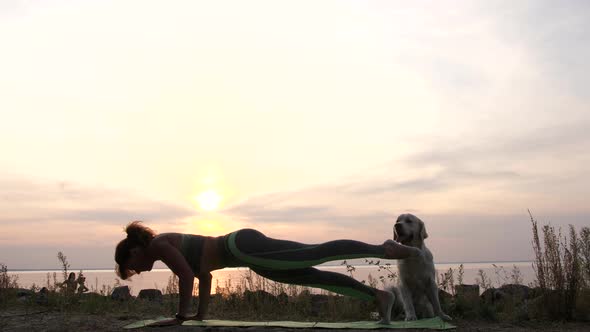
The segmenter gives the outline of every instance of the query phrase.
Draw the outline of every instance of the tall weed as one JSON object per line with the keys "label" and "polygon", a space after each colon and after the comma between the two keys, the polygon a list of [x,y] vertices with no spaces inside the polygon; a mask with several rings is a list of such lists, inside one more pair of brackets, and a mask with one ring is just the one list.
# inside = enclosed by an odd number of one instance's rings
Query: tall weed
{"label": "tall weed", "polygon": [[539,235],[538,223],[529,211],[530,218],[532,226],[533,238],[532,242],[535,255],[533,266],[537,281],[537,285],[542,293],[542,300],[537,307],[537,311],[551,319],[569,320],[573,318],[577,300],[582,288],[587,285],[584,274],[587,267],[588,227],[583,228],[579,237],[573,225],[569,225],[569,238],[562,235],[561,230],[551,225],[542,225],[542,242]]}

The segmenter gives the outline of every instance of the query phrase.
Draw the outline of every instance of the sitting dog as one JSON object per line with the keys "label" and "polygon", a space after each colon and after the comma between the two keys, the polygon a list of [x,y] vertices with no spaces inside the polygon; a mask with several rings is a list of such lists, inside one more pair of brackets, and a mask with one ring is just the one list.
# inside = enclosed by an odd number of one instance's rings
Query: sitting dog
{"label": "sitting dog", "polygon": [[394,227],[394,240],[406,245],[415,247],[421,249],[424,253],[420,256],[398,260],[398,265],[400,281],[398,288],[391,290],[401,299],[406,320],[415,320],[418,318],[430,318],[436,315],[447,321],[453,319],[442,311],[439,300],[438,289],[436,282],[436,272],[433,261],[433,256],[429,249],[425,245],[424,241],[428,236],[423,222],[417,217],[411,214],[403,214],[398,217]]}

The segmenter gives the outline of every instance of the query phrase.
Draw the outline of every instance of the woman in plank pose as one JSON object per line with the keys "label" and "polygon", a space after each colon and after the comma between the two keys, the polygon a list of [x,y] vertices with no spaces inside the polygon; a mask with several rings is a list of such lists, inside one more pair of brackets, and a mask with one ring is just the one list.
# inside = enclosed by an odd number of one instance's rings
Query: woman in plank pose
{"label": "woman in plank pose", "polygon": [[[180,324],[185,320],[203,320],[206,316],[211,290],[211,271],[228,267],[248,267],[259,275],[278,282],[322,288],[334,292],[367,300],[375,300],[381,318],[380,323],[388,324],[390,320],[390,313],[394,298],[390,292],[370,287],[344,274],[319,270],[313,266],[329,261],[368,257],[391,259],[400,259],[421,255],[421,250],[389,240],[380,245],[373,245],[353,240],[337,240],[314,245],[270,238],[255,229],[242,229],[223,236],[215,237],[177,233],[166,233],[158,234],[137,220],[126,226],[127,237],[118,243],[115,251],[116,271],[119,277],[124,280],[135,274],[151,270],[155,261],[162,260],[179,279],[179,302],[178,311],[174,319],[158,323],[158,325]],[[189,314],[193,289],[194,277],[199,278],[199,302],[197,315]]]}

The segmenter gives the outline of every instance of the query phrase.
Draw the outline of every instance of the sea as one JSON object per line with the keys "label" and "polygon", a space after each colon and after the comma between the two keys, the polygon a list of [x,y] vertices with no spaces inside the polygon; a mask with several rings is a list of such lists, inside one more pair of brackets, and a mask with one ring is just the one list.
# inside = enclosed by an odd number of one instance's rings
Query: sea
{"label": "sea", "polygon": [[[518,262],[479,262],[457,263],[435,263],[439,282],[444,279],[445,272],[450,277],[449,271],[453,272],[453,284],[458,284],[460,265],[463,266],[462,284],[481,284],[482,277],[487,284],[493,287],[498,287],[504,284],[517,283],[528,285],[534,284],[536,278],[531,261],[522,261]],[[137,295],[141,289],[159,289],[164,291],[173,273],[168,269],[156,269],[133,276],[130,280],[120,280],[116,275],[113,269],[70,269],[69,272],[74,272],[78,275],[81,270],[86,279],[86,286],[93,292],[107,292],[114,287],[120,285],[128,285],[132,295]],[[356,279],[368,283],[375,282],[378,288],[382,288],[394,285],[395,281],[389,277],[392,272],[397,273],[397,267],[395,263],[382,269],[374,264],[358,263],[360,264],[349,263],[338,265],[320,265],[316,268],[328,271],[338,272],[351,276]],[[215,293],[216,289],[225,289],[231,291],[246,281],[253,282],[252,280],[260,282],[264,279],[255,275],[247,268],[228,268],[220,270],[213,271],[212,292]],[[64,280],[63,271],[59,270],[9,270],[8,275],[17,277],[17,282],[20,288],[42,287],[52,285],[55,281],[60,282]]]}

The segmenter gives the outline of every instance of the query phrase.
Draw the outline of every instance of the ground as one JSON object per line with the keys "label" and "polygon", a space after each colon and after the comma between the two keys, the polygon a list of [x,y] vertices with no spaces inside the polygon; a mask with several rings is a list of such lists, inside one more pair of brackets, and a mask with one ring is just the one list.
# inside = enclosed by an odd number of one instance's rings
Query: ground
{"label": "ground", "polygon": [[[140,317],[108,315],[96,315],[69,313],[62,313],[54,311],[36,312],[26,312],[22,310],[1,310],[0,315],[0,331],[94,331],[127,331],[123,327],[137,320],[151,318],[149,317]],[[590,323],[526,322],[515,324],[457,320],[452,323],[457,326],[456,331],[467,331],[471,332],[480,331],[508,332],[551,331],[590,331]],[[143,328],[132,331],[160,331],[164,332],[175,331],[189,331],[226,332],[241,331],[248,332],[262,330],[273,332],[288,332],[299,331],[303,329],[271,328],[211,328],[174,326],[176,327]],[[304,329],[308,332],[326,332],[326,329]],[[415,332],[432,330],[421,330],[417,329],[405,330],[397,329],[394,331],[410,331]],[[365,332],[368,330],[343,330],[347,332]]]}

